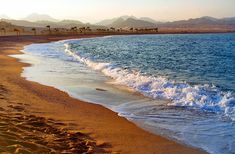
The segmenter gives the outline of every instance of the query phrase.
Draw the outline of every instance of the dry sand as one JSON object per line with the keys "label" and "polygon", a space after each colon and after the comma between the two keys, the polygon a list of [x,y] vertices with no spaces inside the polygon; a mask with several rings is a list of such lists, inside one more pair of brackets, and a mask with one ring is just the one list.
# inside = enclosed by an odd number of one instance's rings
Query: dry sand
{"label": "dry sand", "polygon": [[[178,154],[190,154],[205,153],[205,152],[179,144],[164,138],[145,131],[135,125],[124,118],[120,117],[115,113],[99,105],[92,104],[74,99],[70,97],[65,93],[54,88],[27,81],[20,76],[23,67],[28,65],[17,61],[17,59],[7,56],[11,54],[20,54],[19,50],[25,45],[33,43],[46,42],[74,38],[78,38],[78,36],[30,36],[14,37],[9,36],[7,37],[0,37],[0,152],[14,153],[60,153],[64,152],[71,153],[117,153],[150,154],[155,153]],[[85,36],[89,38],[94,36]]]}

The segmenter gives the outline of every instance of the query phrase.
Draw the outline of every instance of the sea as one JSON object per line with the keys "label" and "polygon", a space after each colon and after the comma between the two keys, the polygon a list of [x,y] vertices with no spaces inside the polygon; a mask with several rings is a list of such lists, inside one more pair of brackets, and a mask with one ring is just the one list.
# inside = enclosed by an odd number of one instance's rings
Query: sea
{"label": "sea", "polygon": [[157,134],[183,144],[200,149],[202,149],[212,154],[235,154],[235,33],[221,33],[219,34],[172,34],[140,35],[123,35],[65,40],[51,43],[33,44],[24,47],[23,55],[14,56],[32,65],[29,67],[25,67],[21,75],[28,80],[33,81],[46,85],[52,86],[66,92],[72,97],[92,103],[99,104],[113,111],[118,113],[119,116],[124,117],[138,126],[152,133]]}

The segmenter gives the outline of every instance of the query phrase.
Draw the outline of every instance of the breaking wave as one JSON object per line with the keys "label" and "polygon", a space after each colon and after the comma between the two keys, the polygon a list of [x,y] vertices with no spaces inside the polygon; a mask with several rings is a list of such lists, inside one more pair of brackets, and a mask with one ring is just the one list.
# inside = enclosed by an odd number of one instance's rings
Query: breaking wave
{"label": "breaking wave", "polygon": [[70,49],[70,45],[66,43],[65,46],[65,52],[69,55],[73,57],[77,60],[85,64],[89,67],[95,70],[99,71],[115,80],[115,83],[127,86],[141,93],[146,96],[156,99],[165,99],[172,100],[166,105],[173,106],[178,106],[189,107],[203,110],[209,112],[220,113],[228,117],[234,121],[235,119],[235,99],[231,92],[224,92],[218,89],[217,87],[205,84],[206,85],[191,85],[185,82],[179,83],[175,81],[171,80],[165,78],[160,76],[158,77],[142,75],[140,72],[133,70],[132,71],[119,67],[118,67],[111,63],[102,63],[96,62],[91,60],[92,57],[88,58],[87,57],[83,57],[74,52]]}

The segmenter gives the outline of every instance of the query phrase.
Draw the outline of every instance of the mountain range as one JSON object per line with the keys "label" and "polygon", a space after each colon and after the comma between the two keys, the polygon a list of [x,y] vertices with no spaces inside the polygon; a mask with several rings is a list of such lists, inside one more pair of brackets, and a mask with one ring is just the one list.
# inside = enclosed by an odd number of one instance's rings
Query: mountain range
{"label": "mountain range", "polygon": [[44,21],[48,21],[55,22],[60,21],[46,14],[43,14],[33,13],[31,14],[21,20],[24,20],[33,22]]}
{"label": "mountain range", "polygon": [[158,22],[153,19],[146,17],[136,18],[138,17],[132,16],[121,16],[121,17],[109,19],[104,20],[97,23],[95,24],[108,27],[123,28],[129,28],[131,27],[140,28],[147,27],[145,28],[152,27],[156,27],[156,25]]}
{"label": "mountain range", "polygon": [[160,27],[180,28],[201,28],[206,27],[210,28],[210,27],[214,28],[218,27],[217,28],[225,27],[223,28],[235,28],[235,17],[225,18],[223,18],[219,19],[207,16],[204,16],[204,17],[192,19],[187,20],[183,20],[171,22],[167,22],[159,24],[157,25]]}
{"label": "mountain range", "polygon": [[153,19],[147,17],[143,17],[139,18],[133,17],[125,18],[128,16],[123,16],[118,18],[108,19],[104,20],[96,24],[109,27],[111,26],[116,28],[135,27],[133,28],[147,27],[145,28],[150,27],[179,28],[211,28],[209,27],[218,28],[235,28],[235,17],[226,18],[222,18],[220,19],[207,16],[192,19],[175,21],[171,22],[163,22],[157,21]]}
{"label": "mountain range", "polygon": [[84,23],[80,21],[76,20],[59,20],[52,17],[48,15],[42,14],[38,14],[34,13],[26,17],[21,20],[16,20],[10,19],[6,15],[0,16],[0,18],[8,18],[6,19],[2,19],[3,21],[8,22],[14,25],[28,27],[44,27],[48,25],[52,27],[66,28],[71,27],[75,27],[73,26],[80,27],[88,26],[93,29],[98,28],[111,28],[109,27],[120,28],[153,28],[157,27],[162,28],[222,28],[235,29],[235,17],[226,18],[222,18],[220,19],[206,16],[199,18],[169,22],[160,22],[155,20],[148,17],[143,17],[139,18],[132,16],[123,16],[115,18],[109,19],[104,20],[95,24]]}

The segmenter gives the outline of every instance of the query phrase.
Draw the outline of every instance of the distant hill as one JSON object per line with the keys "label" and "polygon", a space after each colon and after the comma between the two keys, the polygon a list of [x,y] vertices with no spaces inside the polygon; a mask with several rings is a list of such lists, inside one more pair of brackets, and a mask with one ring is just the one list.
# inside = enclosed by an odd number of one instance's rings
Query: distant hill
{"label": "distant hill", "polygon": [[231,29],[235,28],[235,17],[217,19],[212,17],[206,16],[199,18],[190,19],[186,20],[182,20],[170,22],[160,22],[155,20],[148,17],[145,17],[137,18],[133,16],[120,16],[122,17],[104,20],[96,24],[101,25],[108,27],[123,28],[132,27],[136,28],[149,27],[157,27],[155,26],[162,28],[220,28],[227,29],[225,28]]}
{"label": "distant hill", "polygon": [[0,20],[0,32],[1,30],[0,35],[2,32],[1,28],[2,29],[3,28],[7,31],[14,31],[14,29],[18,29],[22,30],[23,28],[24,27],[14,25],[10,23]]}
{"label": "distant hill", "polygon": [[134,16],[130,16],[126,15],[124,16],[122,16],[117,18],[107,19],[97,23],[97,25],[101,25],[109,27],[112,26],[110,27],[122,28],[133,27],[138,28],[151,27],[155,27],[155,24],[161,23],[162,22],[155,21],[155,20],[148,17],[144,17],[138,18]]}
{"label": "distant hill", "polygon": [[98,24],[96,25],[106,26],[111,24],[117,20],[119,18],[114,18],[110,19],[106,19],[101,21],[95,24]]}
{"label": "distant hill", "polygon": [[142,17],[138,19],[145,21],[146,21],[157,24],[162,23],[162,22],[154,20],[154,19],[147,17]]}
{"label": "distant hill", "polygon": [[[231,30],[235,30],[235,17],[223,18],[220,19],[207,16],[192,19],[175,21],[171,22],[160,22],[156,21],[153,19],[146,17],[137,18],[133,16],[122,16],[118,18],[109,19],[101,21],[102,22],[96,23],[99,25],[93,25],[88,23],[84,23],[80,21],[76,20],[65,20],[59,21],[55,19],[57,21],[48,21],[51,20],[55,20],[53,19],[52,19],[46,15],[42,15],[34,14],[34,18],[36,16],[40,16],[39,20],[35,21],[20,20],[6,19],[1,19],[1,21],[4,21],[13,25],[19,26],[22,27],[29,27],[44,28],[48,25],[49,25],[53,28],[61,28],[82,27],[89,27],[92,29],[106,29],[111,27],[118,28],[124,28],[128,29],[133,27],[134,28],[155,28],[157,27],[161,29],[176,29],[181,30],[181,29],[185,30],[194,29],[203,29],[209,31],[213,29]],[[46,19],[47,20],[42,20],[42,19]]]}
{"label": "distant hill", "polygon": [[138,18],[132,15],[131,16],[127,15],[122,15],[124,16],[119,17],[125,20],[127,20],[129,18],[136,19],[137,21]]}
{"label": "distant hill", "polygon": [[43,28],[47,26],[48,25],[49,25],[53,28],[67,28],[76,27],[74,26],[79,27],[85,27],[83,26],[87,27],[88,26],[93,29],[100,28],[105,28],[104,26],[100,26],[88,24],[85,24],[79,21],[75,20],[65,20],[53,22],[54,21],[38,21],[34,22],[23,20],[17,20],[1,19],[4,21],[10,23],[14,25],[25,27],[35,27],[39,28],[43,27]]}
{"label": "distant hill", "polygon": [[35,24],[39,25],[42,27],[44,27],[48,25],[50,25],[53,29],[53,27],[56,28],[67,28],[77,26],[77,27],[81,27],[85,26],[85,24],[79,21],[75,20],[63,20],[61,21],[56,22],[48,21],[38,21],[33,23],[37,23]]}
{"label": "distant hill", "polygon": [[10,23],[4,21],[0,21],[0,28],[3,28],[12,27],[14,26]]}
{"label": "distant hill", "polygon": [[159,24],[157,25],[160,27],[180,28],[203,28],[207,27],[220,28],[235,28],[235,17],[229,18],[225,18],[219,19],[211,17],[206,16],[204,17],[198,18],[186,20],[183,20],[171,22],[167,22]]}
{"label": "distant hill", "polygon": [[34,13],[32,14],[31,14],[21,20],[24,20],[33,22],[40,21],[52,21],[55,22],[59,20],[56,19],[51,17],[51,16],[44,14],[40,14]]}
{"label": "distant hill", "polygon": [[5,19],[1,19],[4,21],[10,23],[14,25],[26,27],[43,27],[40,25],[38,25],[38,23],[28,21],[24,20],[19,20]]}
{"label": "distant hill", "polygon": [[138,19],[136,17],[132,16],[125,15],[123,16],[110,19],[106,19],[101,21],[95,24],[97,25],[108,26],[112,24],[112,23],[118,21],[116,20],[121,20],[121,19],[125,20],[129,18]]}
{"label": "distant hill", "polygon": [[108,27],[123,28],[132,28],[130,27],[137,28],[151,28],[156,27],[156,24],[155,24],[151,22],[146,21],[137,19],[129,18],[125,20],[122,18],[120,18],[118,19],[111,24],[107,26],[110,26]]}
{"label": "distant hill", "polygon": [[126,20],[129,18],[131,18],[137,20],[142,20],[154,23],[156,22],[158,22],[153,19],[146,17],[136,18],[138,17],[125,15],[123,16],[122,16],[110,19],[106,19],[101,21],[95,24],[98,25],[109,26],[110,25],[117,20],[123,19]]}

